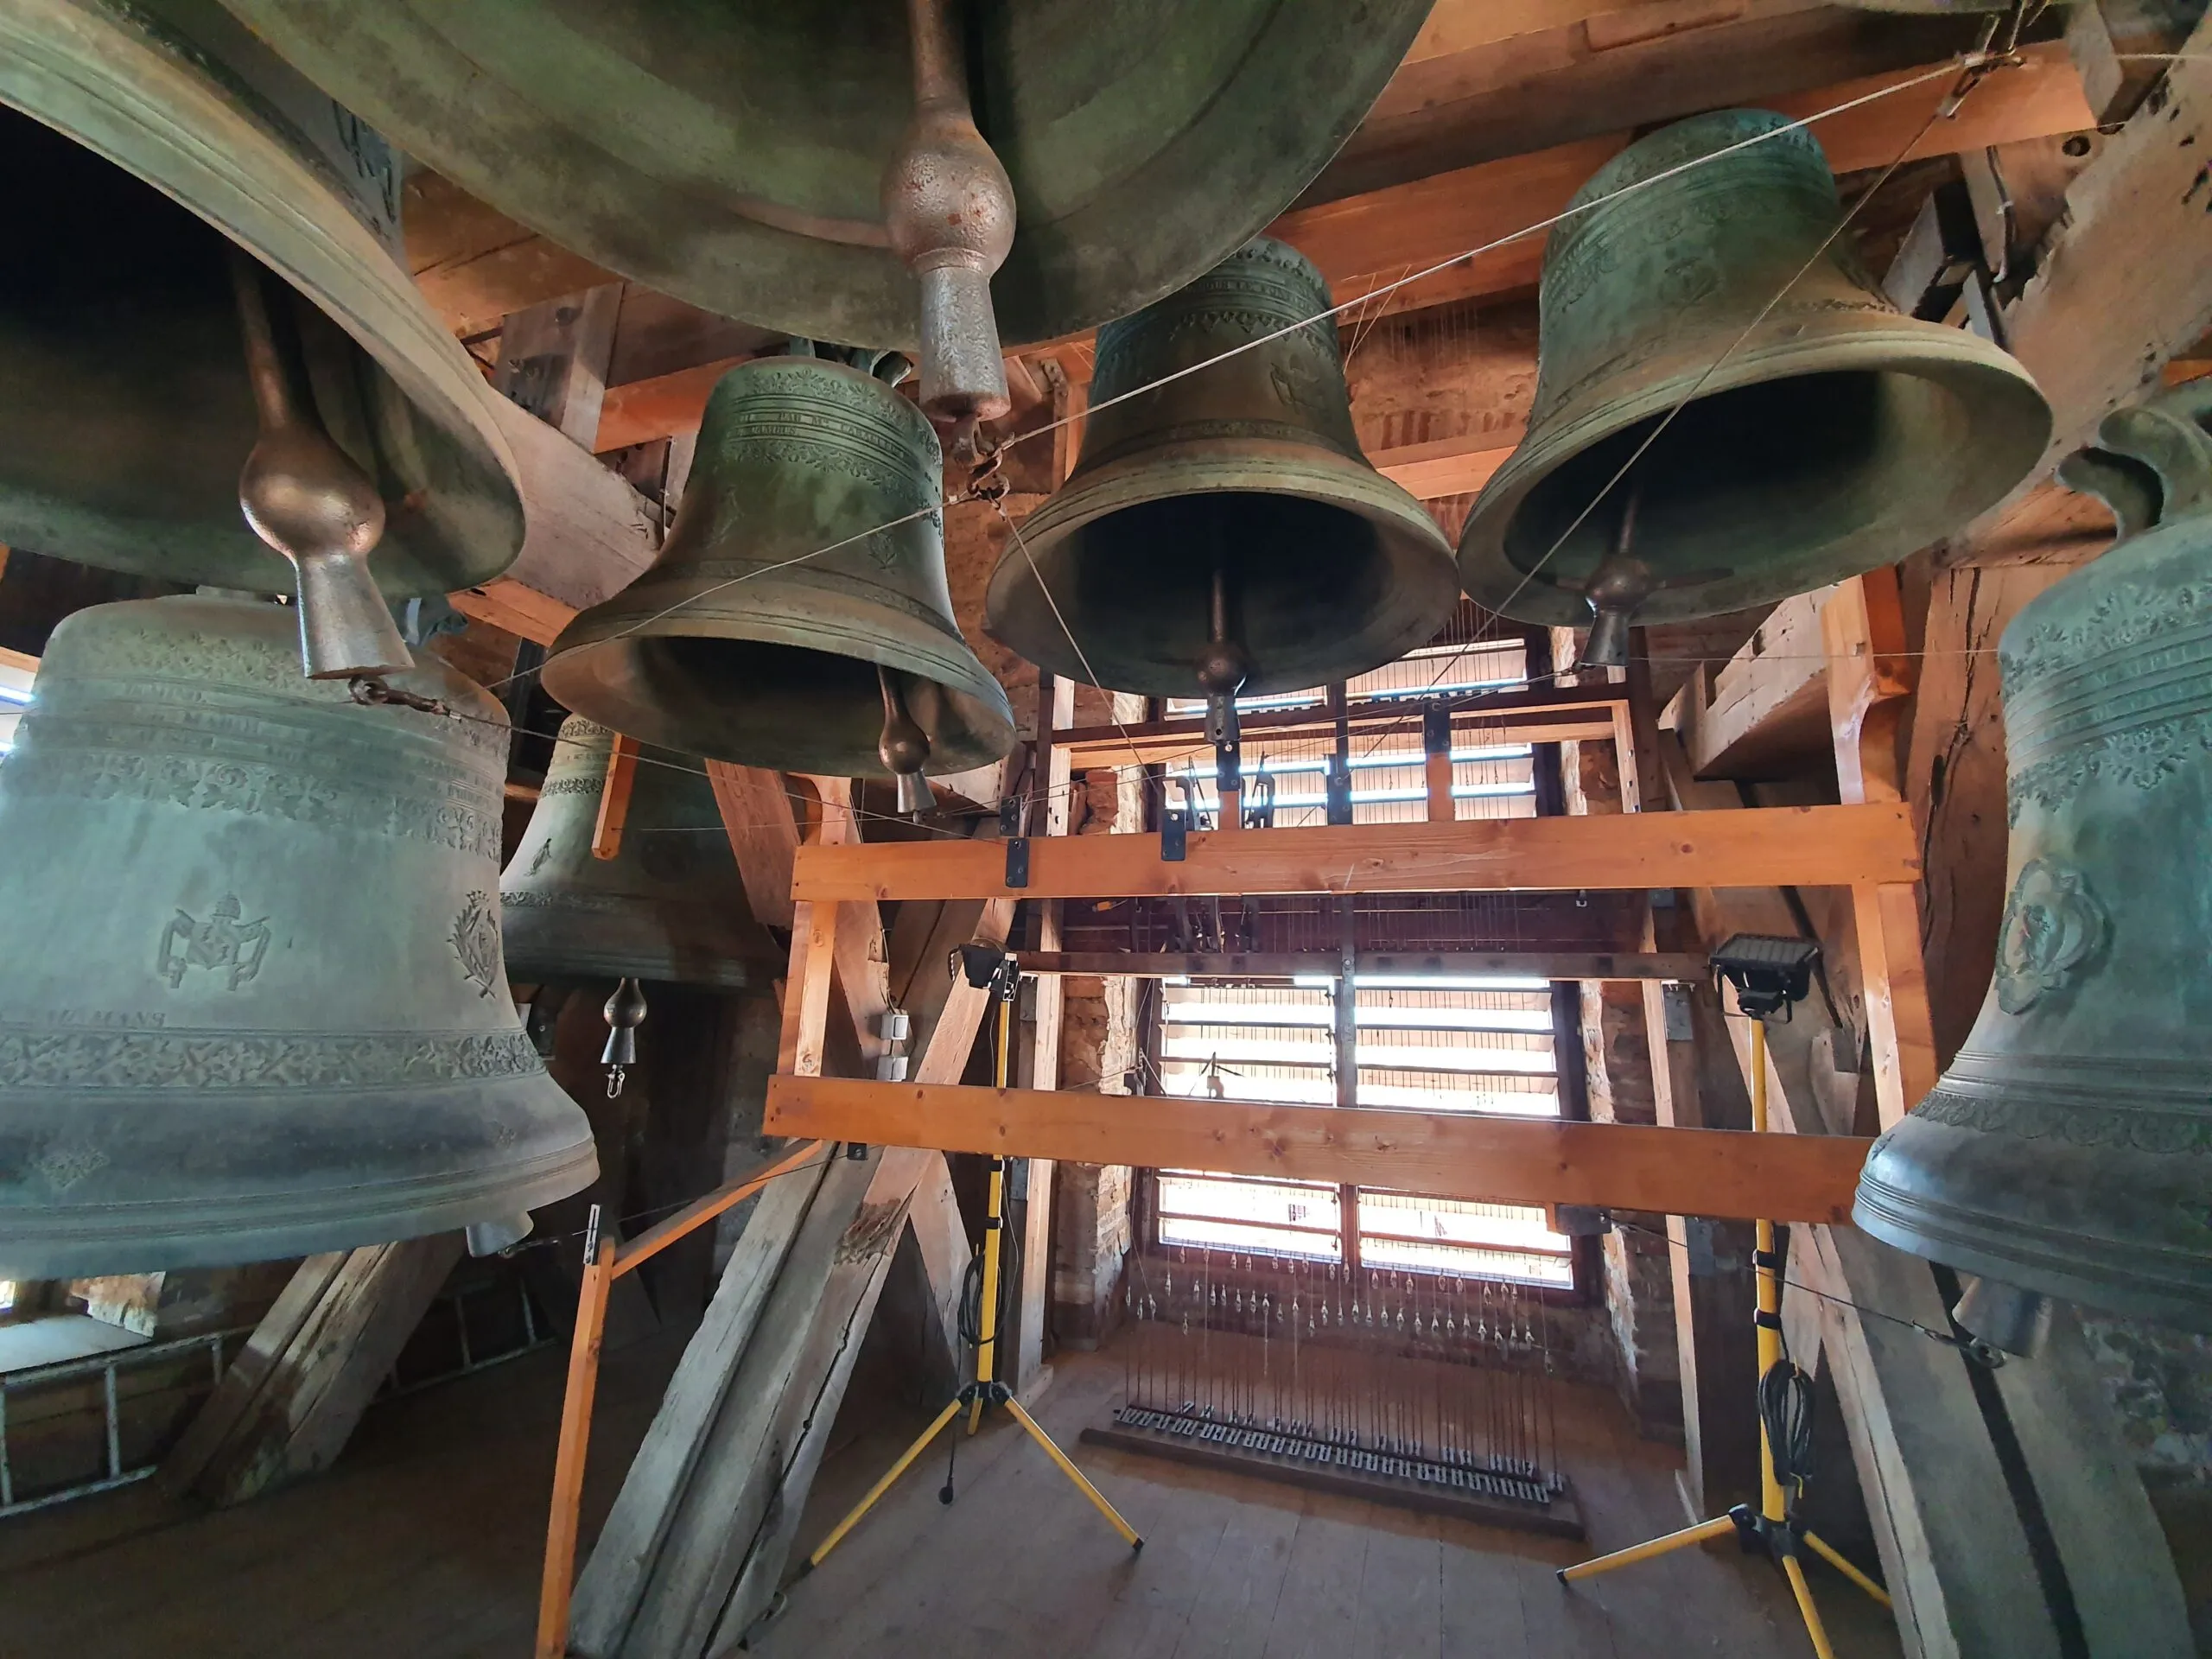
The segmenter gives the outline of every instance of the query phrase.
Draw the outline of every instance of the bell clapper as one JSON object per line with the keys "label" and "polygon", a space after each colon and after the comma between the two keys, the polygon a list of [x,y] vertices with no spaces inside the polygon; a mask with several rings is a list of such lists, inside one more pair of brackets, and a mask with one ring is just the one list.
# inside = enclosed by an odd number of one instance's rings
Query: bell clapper
{"label": "bell clapper", "polygon": [[1206,735],[1216,749],[1217,791],[1223,795],[1241,792],[1241,741],[1235,696],[1250,675],[1249,652],[1232,636],[1230,582],[1225,557],[1216,563],[1210,588],[1208,645],[1197,667],[1196,677],[1207,696]]}
{"label": "bell clapper", "polygon": [[898,791],[897,811],[916,818],[935,805],[935,795],[923,772],[931,753],[930,739],[908,711],[903,692],[892,670],[879,663],[877,671],[884,712],[884,722],[878,746],[879,757],[895,779]]}
{"label": "bell clapper", "polygon": [[934,422],[955,429],[955,449],[979,421],[996,420],[1011,409],[990,290],[990,279],[1011,251],[1016,207],[1010,178],[972,119],[958,25],[958,0],[908,0],[915,97],[915,111],[882,178],[882,203],[891,247],[920,283],[920,404]]}
{"label": "bell clapper", "polygon": [[607,1088],[608,1099],[619,1098],[626,1080],[626,1068],[637,1060],[636,1029],[647,1014],[647,1003],[637,979],[623,978],[603,1007],[603,1015],[609,1027],[609,1035],[602,1052],[601,1064],[607,1068]]}
{"label": "bell clapper", "polygon": [[1584,595],[1593,613],[1593,620],[1582,658],[1583,664],[1592,667],[1626,668],[1628,661],[1630,627],[1641,605],[1660,584],[1650,565],[1631,553],[1641,497],[1641,478],[1630,474],[1611,550],[1588,579]]}
{"label": "bell clapper", "polygon": [[247,522],[262,540],[295,565],[302,659],[308,677],[323,679],[377,677],[410,668],[414,664],[366,563],[385,529],[385,508],[372,480],[327,435],[311,409],[295,396],[295,382],[272,327],[261,265],[241,250],[232,249],[230,267],[259,425],[258,438],[239,476],[239,503]]}

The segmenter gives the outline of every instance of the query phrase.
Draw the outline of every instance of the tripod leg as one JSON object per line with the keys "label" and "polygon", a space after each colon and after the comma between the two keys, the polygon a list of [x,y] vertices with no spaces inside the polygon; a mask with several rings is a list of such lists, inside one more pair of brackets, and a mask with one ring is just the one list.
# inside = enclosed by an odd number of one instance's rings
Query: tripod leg
{"label": "tripod leg", "polygon": [[904,1473],[940,1432],[953,1420],[963,1403],[963,1396],[956,1396],[930,1425],[807,1558],[804,1570],[810,1571],[817,1567]]}
{"label": "tripod leg", "polygon": [[1016,1400],[1009,1397],[1003,1402],[1019,1422],[1135,1549],[1141,1549],[1143,1540]]}
{"label": "tripod leg", "polygon": [[1820,1537],[1808,1531],[1801,1534],[1803,1542],[1884,1608],[1892,1607],[1891,1599],[1884,1588],[1862,1572]]}
{"label": "tripod leg", "polygon": [[1557,1576],[1564,1583],[1622,1567],[1715,1538],[1735,1535],[1738,1524],[1729,1516],[1724,1516],[1558,1571]]}
{"label": "tripod leg", "polygon": [[1785,1554],[1782,1562],[1817,1659],[1834,1659],[1834,1651],[1828,1641],[1801,1564],[1794,1555]]}

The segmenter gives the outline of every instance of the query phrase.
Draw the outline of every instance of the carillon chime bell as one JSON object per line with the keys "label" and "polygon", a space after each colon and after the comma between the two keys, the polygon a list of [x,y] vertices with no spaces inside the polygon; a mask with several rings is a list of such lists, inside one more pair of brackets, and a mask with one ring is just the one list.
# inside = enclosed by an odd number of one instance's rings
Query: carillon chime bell
{"label": "carillon chime bell", "polygon": [[923,773],[964,771],[1002,757],[1014,741],[1007,695],[963,640],[953,620],[944,562],[938,440],[921,410],[871,375],[814,357],[758,359],[733,370],[715,386],[704,415],[694,467],[665,546],[654,566],[621,594],[576,617],[557,639],[542,678],[551,696],[597,723],[671,750],[774,769],[836,776],[887,775],[901,780],[901,810],[917,807]]}
{"label": "carillon chime bell", "polygon": [[597,1166],[586,1118],[548,1075],[517,1020],[502,970],[497,880],[507,725],[497,702],[441,665],[394,677],[394,690],[442,702],[463,717],[352,699],[346,689],[298,676],[289,617],[276,605],[209,595],[97,606],[55,630],[0,785],[0,1276],[65,1277],[267,1260],[458,1228],[505,1241],[528,1230],[524,1211],[587,1185]]}
{"label": "carillon chime bell", "polygon": [[752,915],[712,789],[695,760],[649,747],[639,753],[620,847],[612,860],[594,855],[594,830],[605,784],[613,734],[582,716],[564,721],[536,809],[500,880],[507,969],[513,979],[530,983],[607,978],[683,983],[729,991],[762,988],[781,971],[782,955]]}
{"label": "carillon chime bell", "polygon": [[512,563],[521,544],[522,511],[489,388],[422,299],[397,257],[398,163],[378,137],[297,77],[213,4],[164,0],[122,8],[79,0],[40,0],[0,10],[0,154],[16,220],[37,232],[7,238],[0,262],[0,543],[175,582],[299,596],[302,652],[310,674],[337,677],[405,667],[409,658],[380,597],[441,594],[487,580]]}
{"label": "carillon chime bell", "polygon": [[1480,605],[1527,623],[1594,626],[1587,661],[1623,663],[1629,624],[1700,618],[1800,593],[1910,556],[1996,502],[2038,460],[2051,429],[2048,405],[2022,366],[1979,335],[1900,315],[1862,269],[1840,211],[1834,179],[1815,139],[1772,112],[1738,110],[1694,117],[1632,144],[1586,183],[1548,245],[1541,279],[1539,380],[1525,438],[1483,491],[1466,522],[1458,555],[1465,592]]}
{"label": "carillon chime bell", "polygon": [[519,20],[509,0],[224,0],[261,37],[407,150],[474,194],[597,264],[704,308],[809,337],[921,348],[923,403],[941,421],[1005,409],[997,335],[1018,345],[1076,333],[1153,301],[1205,270],[1281,212],[1328,162],[1397,68],[1427,14],[1427,0],[1344,0],[1328,5],[1229,0],[1167,9],[1147,0],[791,0],[772,5],[567,6]]}
{"label": "carillon chime bell", "polygon": [[2204,1331],[2212,1330],[2212,892],[2202,855],[2212,794],[2212,394],[2196,384],[2105,417],[2095,448],[2066,462],[2061,479],[2112,505],[2123,537],[2113,550],[2024,607],[1999,642],[2009,773],[2008,891],[1993,985],[1974,1027],[1933,1092],[1876,1142],[1861,1178],[1853,1220],[1878,1238],[1981,1278],[1978,1300],[2024,1325],[2024,1292]]}
{"label": "carillon chime bell", "polygon": [[1294,249],[1262,238],[1176,295],[1099,330],[1092,397],[1096,404],[1271,334],[1287,333],[1097,413],[1087,422],[1078,464],[1063,488],[1020,526],[993,575],[987,598],[987,629],[1027,658],[1065,677],[1121,691],[1211,698],[1304,689],[1368,671],[1428,641],[1451,615],[1459,595],[1447,541],[1419,501],[1365,462],[1354,432],[1334,320],[1326,283]]}

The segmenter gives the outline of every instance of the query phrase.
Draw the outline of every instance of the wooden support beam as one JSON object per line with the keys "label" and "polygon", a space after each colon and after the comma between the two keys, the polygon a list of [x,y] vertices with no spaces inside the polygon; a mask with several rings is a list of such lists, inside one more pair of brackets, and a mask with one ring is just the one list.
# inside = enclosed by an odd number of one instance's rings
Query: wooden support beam
{"label": "wooden support beam", "polygon": [[1847,1218],[1867,1142],[1843,1137],[1797,1137],[1476,1115],[1287,1106],[1196,1097],[1126,1096],[778,1076],[771,1082],[766,1121],[772,1132],[1108,1164],[1206,1168],[1231,1173],[1389,1186],[1440,1197],[1531,1205],[1565,1203],[1663,1212],[1837,1222]]}
{"label": "wooden support beam", "polygon": [[[1354,970],[1360,976],[1426,974],[1539,978],[1555,981],[1662,980],[1702,982],[1711,975],[1705,956],[1690,952],[1622,952],[1536,950],[1513,952],[1358,952]],[[1340,951],[1258,953],[1173,953],[1029,951],[1014,952],[1019,969],[1026,975],[1246,979],[1337,976],[1343,968]]]}
{"label": "wooden support beam", "polygon": [[160,1477],[168,1490],[219,1505],[238,1503],[329,1466],[340,1452],[401,1350],[462,1253],[461,1235],[445,1233],[308,1258],[164,1465]]}
{"label": "wooden support beam", "polygon": [[1840,798],[1844,803],[1904,799],[1899,767],[1899,739],[1903,717],[1916,682],[1916,660],[1909,652],[1898,575],[1895,567],[1883,567],[1837,586],[1821,608],[1820,628],[1824,648],[1827,701]]}
{"label": "wooden support beam", "polygon": [[615,1270],[613,1240],[601,1237],[595,1255],[584,1265],[557,1438],[553,1491],[549,1516],[547,1547],[542,1569],[535,1659],[566,1659],[581,1498],[601,1358],[607,1297]]}
{"label": "wooden support beam", "polygon": [[1677,726],[1696,777],[1750,779],[1786,775],[1795,762],[1820,760],[1830,747],[1830,726],[1821,620],[1822,604],[1834,589],[1825,588],[1783,601],[1726,664],[1710,677],[1710,696],[1700,702],[1696,695],[1704,676],[1693,675]]}
{"label": "wooden support beam", "polygon": [[494,389],[588,451],[613,447],[594,442],[601,426],[602,399],[625,285],[610,282],[539,303],[503,319],[498,364],[491,378]]}
{"label": "wooden support beam", "polygon": [[619,857],[639,760],[639,744],[636,739],[616,733],[609,747],[603,783],[594,821],[591,850],[595,860],[610,861]]}
{"label": "wooden support beam", "polygon": [[753,914],[762,924],[786,929],[792,925],[791,869],[800,836],[785,777],[779,772],[708,760],[706,769]]}
{"label": "wooden support beam", "polygon": [[[1099,836],[1033,842],[1028,897],[1107,899],[1166,894],[1545,891],[1672,887],[1854,885],[1916,880],[1921,865],[1910,816],[1897,804],[1715,812],[1321,827],[1189,836],[1185,861],[1163,862],[1154,836]],[[1001,850],[986,842],[930,842],[846,848],[802,846],[795,857],[794,894],[804,901],[1009,897]]]}

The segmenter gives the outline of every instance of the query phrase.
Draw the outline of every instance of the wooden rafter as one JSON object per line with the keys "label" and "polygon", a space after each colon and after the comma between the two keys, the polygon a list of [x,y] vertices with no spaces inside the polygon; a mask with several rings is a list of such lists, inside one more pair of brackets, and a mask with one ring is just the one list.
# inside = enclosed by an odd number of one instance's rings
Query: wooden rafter
{"label": "wooden rafter", "polygon": [[772,1133],[1097,1163],[1205,1169],[1236,1174],[1385,1186],[1441,1197],[1527,1204],[1578,1204],[1656,1212],[1841,1223],[1847,1218],[1867,1141],[1849,1137],[1785,1135],[1385,1109],[1294,1106],[1204,1098],[865,1083],[782,1075],[771,1081],[765,1125]]}

